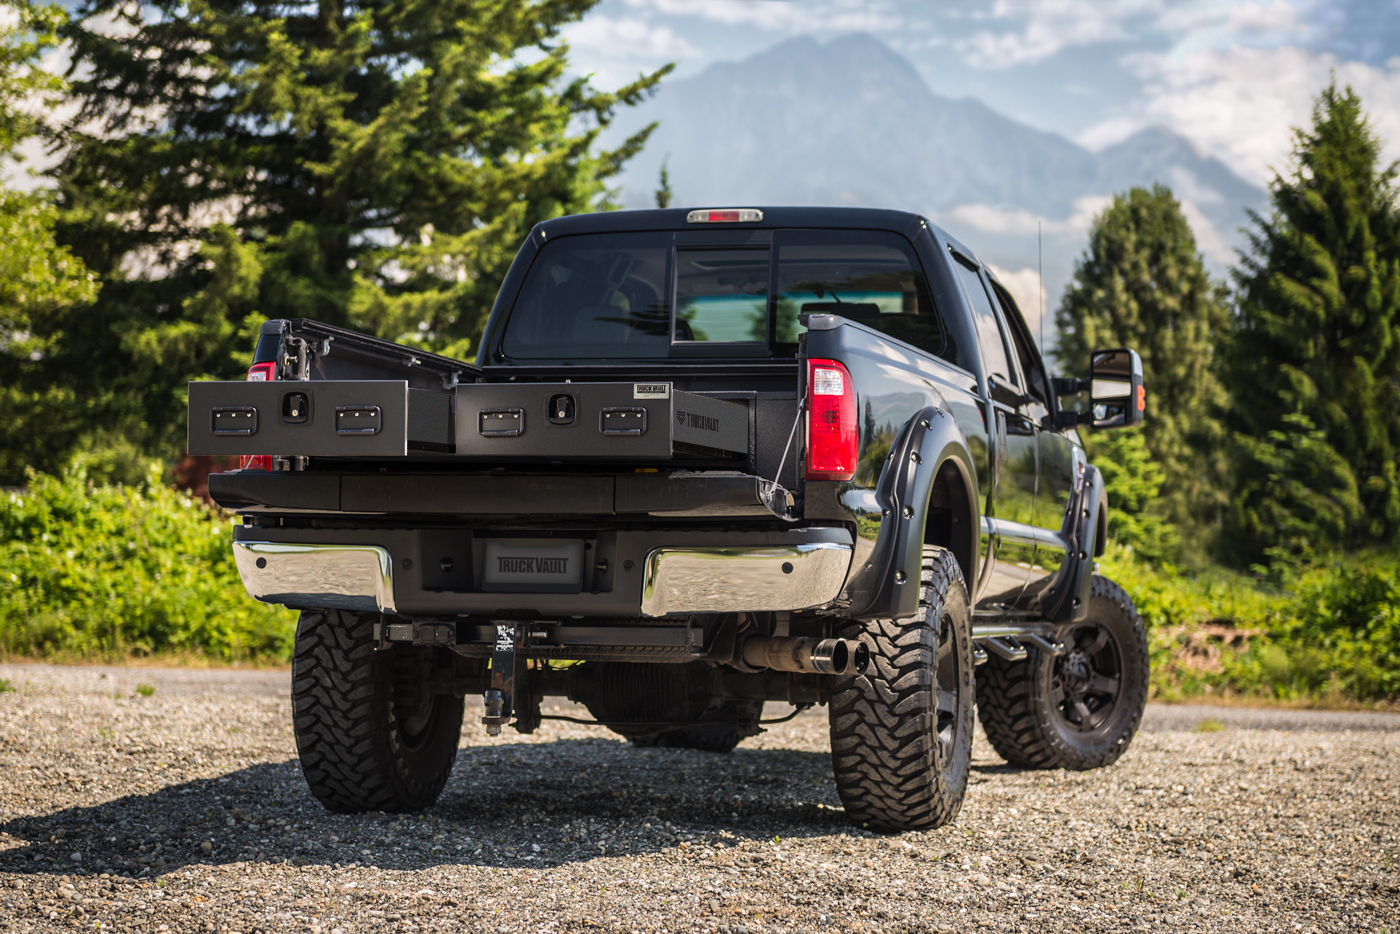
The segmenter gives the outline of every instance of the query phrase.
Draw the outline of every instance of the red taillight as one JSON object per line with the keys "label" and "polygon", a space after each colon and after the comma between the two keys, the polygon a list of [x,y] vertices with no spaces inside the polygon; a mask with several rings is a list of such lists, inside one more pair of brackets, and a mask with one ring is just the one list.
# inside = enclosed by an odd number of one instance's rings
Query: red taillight
{"label": "red taillight", "polygon": [[[266,362],[253,364],[247,371],[246,380],[254,382],[267,381],[274,381],[276,377],[276,362]],[[249,469],[271,471],[271,455],[252,455],[240,457],[240,469]]]}
{"label": "red taillight", "polygon": [[276,379],[276,362],[267,362],[265,363],[255,363],[248,369],[246,379],[248,381],[272,381]]}
{"label": "red taillight", "polygon": [[809,358],[807,365],[808,438],[805,478],[813,480],[851,480],[856,470],[858,453],[858,420],[854,386],[848,370],[838,361]]}

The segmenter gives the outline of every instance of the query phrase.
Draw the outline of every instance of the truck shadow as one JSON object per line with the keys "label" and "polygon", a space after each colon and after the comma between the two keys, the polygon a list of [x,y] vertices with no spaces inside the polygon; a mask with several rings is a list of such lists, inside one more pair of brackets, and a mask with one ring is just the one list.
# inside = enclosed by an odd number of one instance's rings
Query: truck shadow
{"label": "truck shadow", "polygon": [[595,858],[670,853],[679,859],[733,864],[731,847],[741,841],[867,833],[849,825],[835,792],[828,754],[780,749],[738,749],[726,755],[674,749],[640,749],[610,738],[590,738],[461,747],[450,781],[436,805],[419,813],[338,815],[326,811],[309,793],[295,758],[248,767],[217,777],[170,785],[156,791],[0,822],[11,848],[0,850],[0,872],[58,874],[78,871],[155,876],[191,866],[254,862],[412,870],[447,864],[541,869]]}

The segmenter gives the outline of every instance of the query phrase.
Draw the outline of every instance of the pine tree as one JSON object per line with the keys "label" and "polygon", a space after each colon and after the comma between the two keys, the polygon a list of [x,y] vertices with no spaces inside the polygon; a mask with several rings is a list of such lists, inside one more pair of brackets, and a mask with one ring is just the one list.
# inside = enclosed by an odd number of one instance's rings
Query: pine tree
{"label": "pine tree", "polygon": [[1236,494],[1230,513],[1230,538],[1238,556],[1247,560],[1396,541],[1400,533],[1400,212],[1397,208],[1396,167],[1381,165],[1381,146],[1351,88],[1339,91],[1334,83],[1316,99],[1310,128],[1295,131],[1292,169],[1271,183],[1272,214],[1268,219],[1255,215],[1249,251],[1236,274],[1240,310],[1232,342],[1231,386],[1242,451]]}
{"label": "pine tree", "polygon": [[[1199,541],[1225,503],[1220,481],[1225,471],[1225,432],[1220,417],[1227,398],[1218,371],[1216,345],[1229,320],[1225,287],[1209,277],[1182,209],[1168,188],[1157,184],[1150,190],[1136,187],[1120,195],[1094,220],[1088,248],[1078,264],[1055,319],[1060,335],[1056,353],[1069,373],[1087,377],[1091,351],[1129,346],[1142,356],[1148,404],[1143,433],[1151,459],[1161,471],[1161,499],[1141,503],[1144,522],[1147,510],[1182,527],[1183,533]],[[1092,434],[1087,438],[1092,454],[1098,439]]]}
{"label": "pine tree", "polygon": [[659,173],[658,187],[654,194],[657,209],[664,209],[669,208],[673,197],[668,168],[669,155],[662,162]]}
{"label": "pine tree", "polygon": [[649,127],[611,151],[597,152],[594,142],[619,109],[643,100],[669,67],[608,94],[566,74],[568,50],[558,33],[598,0],[326,0],[307,6],[252,0],[86,0],[63,33],[72,47],[71,100],[80,108],[61,135],[59,236],[103,279],[102,296],[81,322],[54,322],[70,339],[53,361],[53,375],[112,390],[101,422],[170,455],[182,435],[185,380],[204,377],[236,378],[247,364],[254,332],[265,318],[306,316],[461,356],[469,352],[511,259],[533,223],[551,216],[610,207],[606,183],[645,142]]}

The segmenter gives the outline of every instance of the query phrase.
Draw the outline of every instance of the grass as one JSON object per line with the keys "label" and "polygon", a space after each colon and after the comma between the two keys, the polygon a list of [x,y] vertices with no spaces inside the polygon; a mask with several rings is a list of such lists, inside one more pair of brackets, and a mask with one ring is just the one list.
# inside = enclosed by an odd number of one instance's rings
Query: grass
{"label": "grass", "polygon": [[135,688],[135,692],[142,697],[151,697],[155,692],[155,686],[147,683],[138,683]]}
{"label": "grass", "polygon": [[1206,718],[1199,723],[1195,730],[1198,733],[1211,733],[1220,732],[1225,729],[1224,725],[1220,720],[1213,718]]}
{"label": "grass", "polygon": [[0,694],[13,692],[17,691],[12,684],[9,679],[0,679]]}

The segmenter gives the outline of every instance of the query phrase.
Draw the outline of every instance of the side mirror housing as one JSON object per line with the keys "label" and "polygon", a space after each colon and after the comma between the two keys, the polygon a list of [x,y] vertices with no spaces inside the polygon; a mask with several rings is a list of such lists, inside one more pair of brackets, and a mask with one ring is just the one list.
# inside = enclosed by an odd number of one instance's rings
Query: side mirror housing
{"label": "side mirror housing", "polygon": [[1126,348],[1096,351],[1091,356],[1091,376],[1090,380],[1091,410],[1086,420],[1096,429],[1137,427],[1142,424],[1145,413],[1145,392],[1141,359],[1135,351]]}

